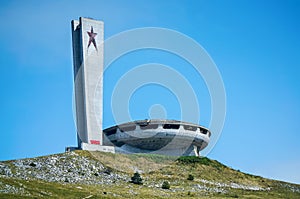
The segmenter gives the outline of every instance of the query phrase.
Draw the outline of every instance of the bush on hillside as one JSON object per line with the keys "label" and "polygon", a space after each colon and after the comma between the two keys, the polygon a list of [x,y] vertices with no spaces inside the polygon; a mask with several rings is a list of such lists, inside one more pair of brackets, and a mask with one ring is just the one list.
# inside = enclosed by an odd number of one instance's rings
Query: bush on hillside
{"label": "bush on hillside", "polygon": [[209,165],[212,161],[205,157],[200,157],[202,158],[195,156],[182,156],[177,159],[177,160],[179,163],[188,164],[198,163],[206,165]]}
{"label": "bush on hillside", "polygon": [[139,173],[138,172],[134,173],[134,174],[131,178],[131,182],[135,184],[139,184],[139,185],[143,184],[142,179]]}
{"label": "bush on hillside", "polygon": [[162,185],[162,189],[170,189],[170,185],[168,181],[164,181]]}
{"label": "bush on hillside", "polygon": [[225,165],[224,165],[219,162],[215,160],[210,160],[209,158],[205,157],[189,156],[182,156],[177,159],[177,161],[178,163],[183,164],[188,164],[192,165],[199,164],[210,166],[211,166],[219,170],[225,167]]}
{"label": "bush on hillside", "polygon": [[194,176],[190,174],[189,173],[187,180],[193,181],[194,180]]}

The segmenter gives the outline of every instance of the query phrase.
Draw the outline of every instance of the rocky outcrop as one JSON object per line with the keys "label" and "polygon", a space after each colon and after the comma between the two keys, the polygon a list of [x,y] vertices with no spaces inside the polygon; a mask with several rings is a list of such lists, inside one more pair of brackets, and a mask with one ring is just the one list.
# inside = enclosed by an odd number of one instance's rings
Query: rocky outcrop
{"label": "rocky outcrop", "polygon": [[14,177],[27,180],[32,179],[45,180],[43,181],[54,182],[79,183],[86,184],[107,184],[116,183],[120,181],[128,181],[129,177],[127,175],[116,172],[111,169],[106,167],[98,161],[91,158],[79,155],[74,152],[68,152],[68,153],[53,155],[45,157],[34,158],[30,159],[24,159],[16,160],[12,162],[0,162],[0,175],[2,175],[10,177]]}

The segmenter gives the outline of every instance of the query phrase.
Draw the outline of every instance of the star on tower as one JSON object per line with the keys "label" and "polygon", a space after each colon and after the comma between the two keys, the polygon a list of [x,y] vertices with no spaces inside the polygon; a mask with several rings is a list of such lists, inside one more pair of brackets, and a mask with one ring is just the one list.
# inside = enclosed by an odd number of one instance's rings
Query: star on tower
{"label": "star on tower", "polygon": [[97,34],[98,33],[94,33],[93,28],[91,25],[91,30],[89,33],[87,30],[87,33],[89,36],[88,49],[91,44],[92,42],[94,46],[97,51],[97,47],[96,43],[95,38]]}

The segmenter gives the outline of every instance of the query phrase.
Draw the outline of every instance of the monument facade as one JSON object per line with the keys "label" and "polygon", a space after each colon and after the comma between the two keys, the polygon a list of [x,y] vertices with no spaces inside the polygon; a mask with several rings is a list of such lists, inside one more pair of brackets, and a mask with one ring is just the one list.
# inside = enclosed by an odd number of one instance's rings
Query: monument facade
{"label": "monument facade", "polygon": [[[74,83],[75,104],[76,122],[78,145],[78,149],[91,150],[97,150],[102,149],[103,141],[102,119],[103,109],[103,53],[104,27],[104,23],[101,21],[80,17],[79,20],[72,20],[71,24],[72,28],[73,59]],[[95,98],[95,92],[97,93],[98,98]]]}
{"label": "monument facade", "polygon": [[66,147],[67,151],[78,149],[93,151],[98,151],[128,153],[152,153],[177,156],[194,154],[200,156],[199,152],[209,144],[211,133],[208,129],[197,124],[173,120],[164,120],[158,119],[133,121],[111,127],[104,130],[102,129],[103,107],[103,89],[104,39],[104,23],[101,21],[80,17],[79,20],[72,20],[73,63],[76,124],[78,147]]}

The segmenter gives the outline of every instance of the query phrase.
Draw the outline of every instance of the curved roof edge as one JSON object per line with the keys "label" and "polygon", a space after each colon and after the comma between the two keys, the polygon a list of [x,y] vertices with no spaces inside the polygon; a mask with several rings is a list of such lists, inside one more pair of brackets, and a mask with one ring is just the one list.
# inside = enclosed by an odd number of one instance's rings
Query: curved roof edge
{"label": "curved roof edge", "polygon": [[143,120],[137,120],[129,122],[127,122],[113,126],[106,128],[102,131],[104,131],[115,128],[121,126],[141,125],[150,124],[171,124],[188,125],[193,126],[200,127],[204,129],[205,129],[210,132],[211,131],[207,128],[198,124],[176,120],[157,119],[145,119]]}

